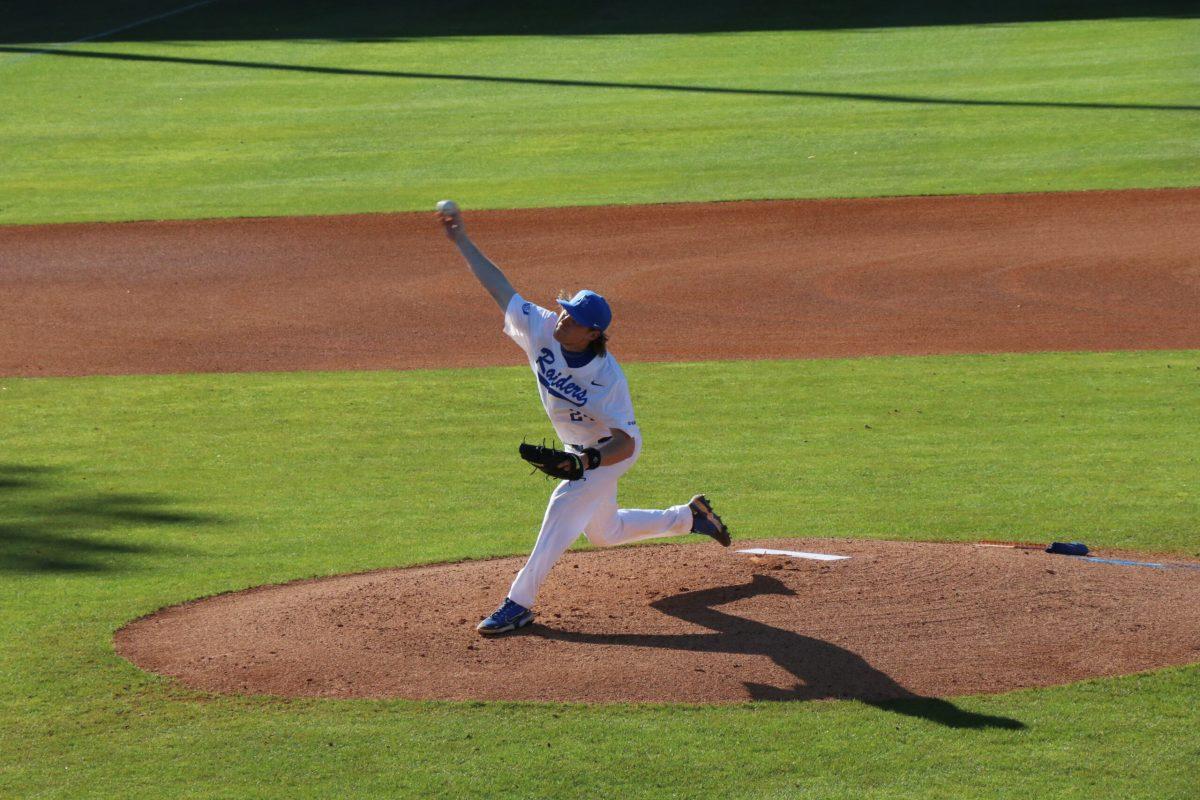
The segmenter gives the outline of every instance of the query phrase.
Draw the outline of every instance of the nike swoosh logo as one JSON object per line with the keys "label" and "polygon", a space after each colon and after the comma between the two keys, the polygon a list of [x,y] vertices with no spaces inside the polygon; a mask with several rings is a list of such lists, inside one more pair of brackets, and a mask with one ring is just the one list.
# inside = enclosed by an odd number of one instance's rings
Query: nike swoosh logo
{"label": "nike swoosh logo", "polygon": [[590,385],[602,388],[603,388],[603,385],[592,381]]}

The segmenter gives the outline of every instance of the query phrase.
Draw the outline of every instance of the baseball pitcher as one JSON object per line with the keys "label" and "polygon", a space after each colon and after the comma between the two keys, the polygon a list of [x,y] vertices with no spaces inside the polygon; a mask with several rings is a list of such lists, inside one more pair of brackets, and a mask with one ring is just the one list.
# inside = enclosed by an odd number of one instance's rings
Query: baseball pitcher
{"label": "baseball pitcher", "polygon": [[559,450],[538,445],[520,445],[520,456],[547,474],[562,479],[551,494],[534,549],[524,567],[519,571],[501,607],[477,625],[480,634],[490,635],[510,632],[531,623],[538,590],[556,561],[582,532],[595,546],[612,546],[650,538],[693,533],[709,536],[726,547],[730,544],[729,532],[704,495],[696,495],[690,502],[663,510],[618,509],[617,501],[618,480],[635,465],[643,446],[626,379],[615,358],[607,351],[607,330],[613,317],[608,302],[600,295],[586,289],[569,298],[559,297],[559,313],[542,308],[517,294],[503,273],[468,238],[460,212],[452,201],[438,202],[438,216],[448,238],[456,245],[472,272],[504,313],[504,332],[524,350],[537,382],[542,404],[564,448]]}

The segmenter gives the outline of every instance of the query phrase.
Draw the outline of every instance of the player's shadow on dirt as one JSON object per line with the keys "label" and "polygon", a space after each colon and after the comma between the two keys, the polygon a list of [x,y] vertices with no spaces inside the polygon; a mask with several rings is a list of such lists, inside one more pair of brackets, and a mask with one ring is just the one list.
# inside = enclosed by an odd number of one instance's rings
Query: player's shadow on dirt
{"label": "player's shadow on dirt", "polygon": [[102,573],[131,568],[131,557],[142,555],[184,554],[186,548],[157,541],[146,541],[162,528],[213,524],[222,521],[214,515],[175,510],[173,499],[160,495],[78,491],[62,468],[0,463],[0,572]]}
{"label": "player's shadow on dirt", "polygon": [[943,699],[924,697],[913,693],[851,651],[825,641],[716,610],[714,606],[761,595],[796,594],[775,578],[757,574],[750,583],[689,592],[664,598],[651,604],[656,610],[716,632],[712,633],[671,635],[615,634],[611,635],[580,633],[533,625],[529,633],[561,641],[671,649],[692,652],[714,652],[767,657],[796,677],[798,683],[790,688],[751,683],[745,683],[753,700],[786,701],[826,699],[855,699],[887,711],[925,719],[955,728],[990,728],[1023,729],[1026,725],[1015,719],[968,712]]}

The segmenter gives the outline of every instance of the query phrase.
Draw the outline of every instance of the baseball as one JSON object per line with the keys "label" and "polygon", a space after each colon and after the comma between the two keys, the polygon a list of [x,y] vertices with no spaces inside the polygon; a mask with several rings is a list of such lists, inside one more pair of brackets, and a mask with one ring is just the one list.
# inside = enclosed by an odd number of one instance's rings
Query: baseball
{"label": "baseball", "polygon": [[459,208],[453,200],[442,200],[437,203],[436,210],[440,213],[448,216],[458,214],[459,212]]}

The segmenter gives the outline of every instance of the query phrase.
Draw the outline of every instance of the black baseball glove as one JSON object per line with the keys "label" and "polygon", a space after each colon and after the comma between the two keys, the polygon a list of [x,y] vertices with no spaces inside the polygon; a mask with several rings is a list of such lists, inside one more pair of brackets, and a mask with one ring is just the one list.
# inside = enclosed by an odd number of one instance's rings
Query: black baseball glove
{"label": "black baseball glove", "polygon": [[571,481],[582,479],[586,470],[596,468],[600,463],[600,452],[594,448],[586,448],[581,453],[577,453],[545,446],[522,443],[519,449],[521,458],[551,477]]}

